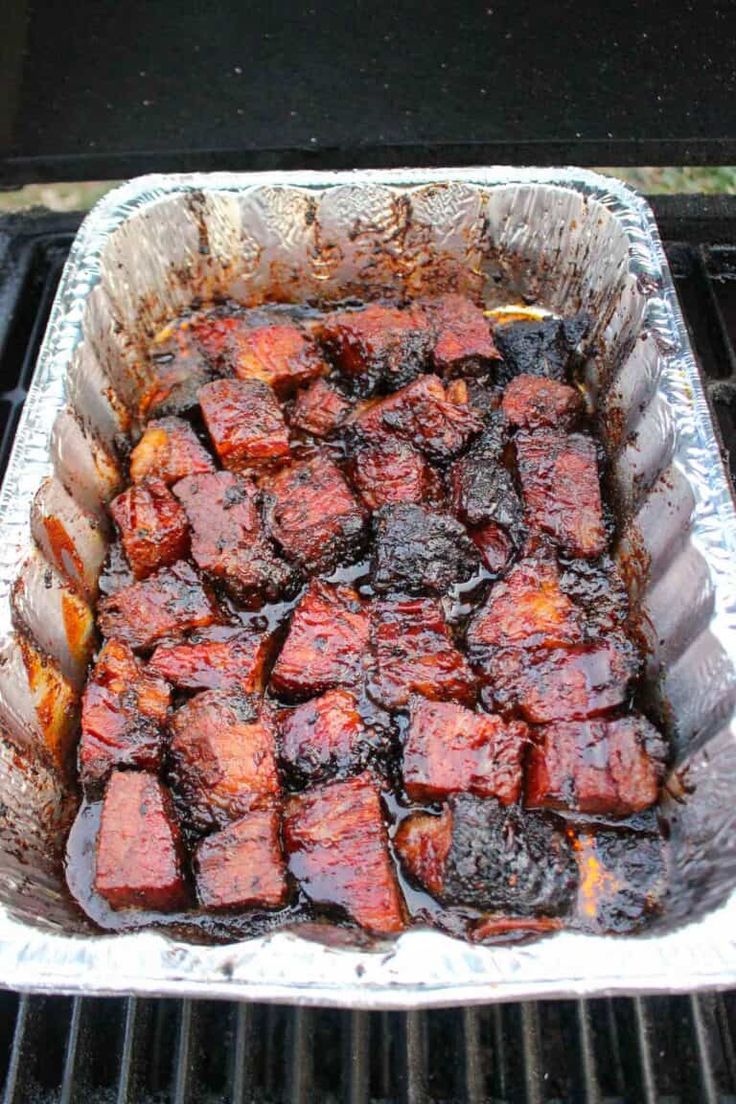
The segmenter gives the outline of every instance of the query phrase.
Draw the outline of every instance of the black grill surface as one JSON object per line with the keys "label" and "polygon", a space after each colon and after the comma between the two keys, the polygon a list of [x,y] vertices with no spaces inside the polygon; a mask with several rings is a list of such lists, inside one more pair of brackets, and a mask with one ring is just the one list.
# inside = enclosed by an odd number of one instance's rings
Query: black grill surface
{"label": "black grill surface", "polygon": [[[235,1104],[246,1101],[438,1101],[623,1104],[736,1103],[736,994],[520,1003],[477,1008],[401,1013],[342,1012],[240,1003],[160,999],[27,996],[0,993],[0,1079],[7,1104],[29,1101],[89,1104],[100,1102]],[[736,473],[736,202],[659,200],[655,206],[693,341],[703,369],[732,478]],[[79,216],[44,214],[0,219],[0,472],[4,470],[53,296]]]}

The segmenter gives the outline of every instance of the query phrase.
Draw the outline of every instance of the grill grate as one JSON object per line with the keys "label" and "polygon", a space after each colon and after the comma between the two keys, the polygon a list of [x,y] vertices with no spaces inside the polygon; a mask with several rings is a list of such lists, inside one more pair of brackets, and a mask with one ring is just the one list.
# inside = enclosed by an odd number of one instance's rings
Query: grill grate
{"label": "grill grate", "polygon": [[[585,1101],[595,1104],[646,1102],[736,1104],[736,993],[649,998],[537,1002],[402,1014],[354,1012],[184,1000],[24,996],[0,993],[0,1075],[6,1104],[24,1101],[137,1104],[239,1104],[246,1101],[401,1101],[405,1102],[496,1101],[544,1104],[554,1101]],[[0,221],[0,475],[4,469],[59,276],[78,217],[38,215]],[[736,479],[736,247],[697,241],[698,221],[678,220],[670,202],[664,210],[662,224],[677,285],[720,426],[724,450]],[[709,241],[736,241],[736,217],[708,224]]]}

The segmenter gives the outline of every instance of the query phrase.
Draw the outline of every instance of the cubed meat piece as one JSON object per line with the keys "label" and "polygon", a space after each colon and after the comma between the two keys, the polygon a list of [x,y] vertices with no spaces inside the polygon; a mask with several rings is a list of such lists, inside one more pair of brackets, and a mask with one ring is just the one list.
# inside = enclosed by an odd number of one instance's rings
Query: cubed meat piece
{"label": "cubed meat piece", "polygon": [[353,451],[349,464],[350,477],[365,506],[372,510],[376,510],[385,505],[401,502],[427,502],[431,504],[439,504],[442,498],[442,484],[438,474],[418,451],[406,441],[388,434],[381,434],[357,444]]}
{"label": "cubed meat piece", "polygon": [[253,810],[240,819],[200,841],[195,850],[194,862],[197,896],[202,907],[209,910],[241,908],[277,908],[285,903],[288,893],[285,864],[281,849],[279,815],[276,803],[269,803],[266,807]]}
{"label": "cubed meat piece", "polygon": [[368,650],[370,631],[368,612],[355,591],[350,587],[334,585],[315,580],[310,583],[294,611],[286,639],[272,671],[271,686],[277,693],[297,698],[315,695],[338,686],[354,687],[362,679],[365,656]]}
{"label": "cubed meat piece", "polygon": [[456,456],[483,427],[483,418],[468,404],[467,389],[462,381],[455,381],[446,388],[437,375],[423,375],[394,394],[369,404],[362,410],[354,423],[354,435],[367,438],[388,433],[406,440],[431,459],[442,462]]}
{"label": "cubed meat piece", "polygon": [[449,293],[434,299],[421,302],[434,331],[432,361],[437,371],[446,376],[486,374],[500,356],[491,335],[489,322],[482,310],[466,297],[455,293]]}
{"label": "cubed meat piece", "polygon": [[170,703],[170,687],[156,672],[146,671],[127,645],[120,640],[109,640],[104,646],[86,685],[82,700],[81,736],[78,755],[80,781],[84,784],[102,781],[116,767],[134,767],[156,771],[161,763],[163,731]]}
{"label": "cubed meat piece", "polygon": [[595,834],[581,833],[576,842],[575,855],[579,870],[579,886],[577,898],[576,921],[585,929],[598,933],[630,933],[642,928],[648,920],[662,911],[668,887],[667,873],[661,837],[653,823],[650,831],[615,830],[597,830]]}
{"label": "cubed meat piece", "polygon": [[273,634],[248,628],[229,626],[215,626],[195,633],[184,642],[159,645],[152,655],[148,669],[164,678],[179,690],[227,689],[238,690],[247,695],[257,695],[263,692],[267,677],[267,669],[274,647]]}
{"label": "cubed meat piece", "polygon": [[505,573],[513,556],[514,546],[512,540],[501,527],[493,523],[485,525],[469,530],[469,535],[479,550],[483,564],[487,572],[493,576],[499,576]]}
{"label": "cubed meat piece", "polygon": [[480,569],[480,559],[477,549],[461,524],[449,515],[434,512],[419,504],[400,503],[383,507],[375,515],[373,524],[375,536],[371,566],[371,579],[376,593],[445,594],[452,586],[465,582]]}
{"label": "cubed meat piece", "polygon": [[394,838],[394,846],[404,869],[412,881],[435,896],[442,896],[445,866],[452,840],[452,815],[446,806],[439,816],[423,813],[414,814],[401,821]]}
{"label": "cubed meat piece", "polygon": [[352,380],[358,393],[368,395],[383,387],[392,390],[413,380],[426,368],[433,343],[433,334],[425,314],[420,308],[410,306],[404,309],[374,303],[360,310],[339,311],[325,317],[318,330],[318,336],[326,350],[344,374]]}
{"label": "cubed meat piece", "polygon": [[204,474],[215,470],[212,458],[187,422],[177,417],[168,417],[149,422],[139,442],[132,451],[130,459],[130,476],[134,483],[149,477],[154,477],[170,485],[189,475]]}
{"label": "cubed meat piece", "polygon": [[149,478],[130,487],[111,502],[110,511],[119,532],[125,554],[136,578],[143,579],[159,568],[169,566],[187,555],[189,550],[189,530],[185,513],[164,482],[156,478]]}
{"label": "cubed meat piece", "polygon": [[642,811],[656,802],[662,778],[666,753],[664,742],[655,728],[642,716],[628,716],[617,720],[555,722],[540,730],[531,751],[527,769],[525,802],[528,807],[561,808],[585,813],[627,816]]}
{"label": "cubed meat piece", "polygon": [[569,429],[578,421],[584,410],[584,403],[579,391],[559,381],[538,376],[520,375],[511,381],[505,391],[501,409],[511,425],[527,429],[535,429],[541,427],[553,427]]}
{"label": "cubed meat piece", "polygon": [[320,378],[298,393],[289,419],[291,426],[317,437],[326,437],[341,425],[352,407],[348,399],[324,380]]}
{"label": "cubed meat piece", "polygon": [[564,549],[573,555],[594,558],[605,552],[607,537],[603,520],[600,488],[595,445],[591,438],[578,433],[566,435],[551,429],[541,429],[531,433],[520,432],[515,439],[519,474],[529,523],[535,529],[547,534]]}
{"label": "cubed meat piece", "polygon": [[456,461],[451,468],[449,480],[454,512],[467,524],[476,526],[494,523],[501,526],[520,544],[524,538],[523,509],[510,472],[498,462],[489,462],[482,458],[472,455],[472,448],[470,453]]}
{"label": "cubed meat piece", "polygon": [[366,512],[354,495],[341,471],[326,455],[319,454],[311,459],[294,464],[277,473],[264,484],[270,499],[267,516],[271,534],[290,559],[309,572],[331,571],[340,563],[349,562],[358,553],[363,540]]}
{"label": "cubed meat piece", "polygon": [[217,379],[212,381],[201,388],[198,394],[204,420],[218,456],[223,466],[234,471],[280,462],[289,457],[289,437],[281,409],[274,393],[268,385],[258,380]]}
{"label": "cubed meat piece", "polygon": [[278,725],[280,732],[280,759],[290,775],[301,784],[346,776],[366,767],[370,746],[366,729],[359,711],[356,697],[348,690],[334,689],[295,708],[281,711],[278,715]]}
{"label": "cubed meat piece", "polygon": [[249,319],[243,314],[226,314],[217,311],[198,314],[187,321],[194,344],[198,347],[209,363],[221,376],[232,372],[232,349],[236,335],[249,328]]}
{"label": "cubed meat piece", "polygon": [[286,804],[284,816],[284,840],[289,859],[290,870],[310,899],[318,904],[342,909],[358,924],[370,932],[385,934],[400,932],[404,926],[402,901],[388,849],[388,835],[383,819],[379,793],[371,776],[367,773],[345,781],[331,783],[290,798]]}
{"label": "cubed meat piece", "polygon": [[523,759],[528,737],[527,725],[517,721],[506,722],[497,716],[472,712],[455,702],[434,702],[415,696],[410,702],[410,723],[403,750],[403,776],[405,789],[410,798],[417,801],[435,801],[457,792],[470,792],[480,796],[497,798],[504,805],[518,800],[521,791]]}
{"label": "cubed meat piece", "polygon": [[147,649],[164,637],[177,637],[189,631],[213,624],[218,620],[218,609],[193,568],[183,560],[169,567],[162,568],[146,579],[123,588],[102,599],[98,606],[98,625],[104,637],[115,637],[127,643],[134,649]]}
{"label": "cubed meat piece", "polygon": [[463,655],[455,646],[439,603],[434,599],[417,598],[377,601],[372,612],[372,632],[375,668],[370,687],[371,696],[387,709],[395,709],[405,707],[413,692],[431,700],[455,700],[471,706],[476,698],[475,679]]}
{"label": "cubed meat piece", "polygon": [[629,610],[629,597],[623,577],[619,569],[608,555],[594,561],[573,557],[561,559],[560,585],[563,591],[583,613],[586,639],[598,639],[613,634],[620,635],[624,630]]}
{"label": "cubed meat piece", "polygon": [[507,381],[521,374],[548,377],[555,380],[564,381],[571,365],[572,355],[589,329],[590,319],[582,313],[569,320],[547,319],[540,321],[524,322],[514,322],[498,325],[494,332],[495,343],[504,360],[497,370],[498,379]]}
{"label": "cubed meat piece", "polygon": [[188,477],[175,485],[174,493],[183,506],[192,529],[191,538],[192,557],[199,568],[214,580],[222,584],[235,599],[249,608],[277,600],[294,581],[294,570],[279,557],[265,534],[257,505],[257,489],[253,483],[231,472],[218,472],[205,475]]}
{"label": "cubed meat piece", "polygon": [[104,796],[97,847],[95,889],[114,909],[135,908],[164,912],[184,908],[188,900],[183,873],[181,840],[169,793],[153,774],[128,771],[114,771],[110,777]]}
{"label": "cubed meat piece", "polygon": [[264,797],[278,794],[280,787],[276,761],[275,731],[266,710],[259,713],[254,702],[240,694],[227,691],[208,690],[196,696],[175,711],[170,725],[172,736],[170,748],[172,785],[181,808],[194,829],[204,831],[223,826],[262,804]]}
{"label": "cubed meat piece", "polygon": [[287,396],[300,386],[327,373],[329,369],[317,346],[296,323],[286,322],[246,328],[234,334],[231,349],[233,374],[240,379],[258,379],[269,385],[281,397]]}
{"label": "cubed meat piece", "polygon": [[211,378],[210,368],[201,351],[193,341],[187,323],[166,327],[156,338],[149,354],[150,366],[150,376],[139,403],[139,412],[141,419],[146,420],[153,416],[162,417],[187,413],[196,409],[198,389]]}

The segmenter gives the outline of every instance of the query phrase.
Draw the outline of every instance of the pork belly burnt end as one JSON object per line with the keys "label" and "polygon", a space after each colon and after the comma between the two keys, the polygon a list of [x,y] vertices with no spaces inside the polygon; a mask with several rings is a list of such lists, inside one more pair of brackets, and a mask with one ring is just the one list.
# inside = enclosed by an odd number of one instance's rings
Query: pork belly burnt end
{"label": "pork belly burnt end", "polygon": [[114,499],[109,506],[111,514],[120,534],[126,557],[136,578],[143,579],[158,568],[171,565],[189,553],[189,532],[186,515],[164,482],[158,479],[150,478],[129,488]]}
{"label": "pork belly burnt end", "polygon": [[108,640],[104,646],[86,685],[82,700],[81,737],[78,751],[79,777],[83,785],[103,781],[115,767],[136,767],[156,771],[160,767],[164,727],[170,703],[170,687],[158,674],[145,670],[128,645],[118,640]]}
{"label": "pork belly burnt end", "polygon": [[434,512],[419,504],[401,503],[380,508],[374,518],[375,537],[371,567],[371,579],[376,593],[444,594],[455,584],[466,582],[480,567],[480,558],[477,549],[460,523],[450,516]]}
{"label": "pork belly burnt end", "polygon": [[520,375],[510,382],[503,395],[502,410],[509,423],[514,426],[527,429],[544,427],[571,428],[581,416],[584,410],[584,404],[580,392],[564,383],[538,376]]}
{"label": "pork belly burnt end", "polygon": [[223,585],[238,600],[247,606],[254,607],[265,601],[274,602],[294,581],[293,569],[278,556],[264,532],[257,506],[257,489],[253,483],[231,472],[217,472],[206,475],[189,477],[175,485],[174,493],[182,504],[192,528],[191,546],[193,559],[201,570]]}
{"label": "pork belly burnt end", "polygon": [[410,704],[410,721],[403,752],[403,777],[406,790],[410,798],[417,801],[435,801],[453,793],[466,791],[484,797],[497,797],[504,805],[517,801],[521,792],[523,761],[528,733],[526,725],[517,721],[506,722],[497,716],[475,713],[454,702],[433,702],[414,696]]}
{"label": "pork belly burnt end", "polygon": [[445,866],[452,840],[452,817],[449,809],[446,805],[439,816],[423,813],[413,814],[402,821],[398,827],[394,839],[394,847],[400,859],[403,868],[413,881],[434,896],[440,897],[443,889]]}
{"label": "pork belly burnt end", "polygon": [[469,534],[479,551],[486,571],[493,576],[499,576],[505,573],[510,563],[514,549],[513,542],[504,529],[494,523],[490,523],[471,530]]}
{"label": "pork belly burnt end", "polygon": [[271,534],[289,558],[309,572],[332,570],[338,563],[347,562],[356,555],[361,546],[366,515],[363,506],[358,502],[339,468],[327,456],[317,455],[311,459],[291,465],[267,480],[264,486],[271,502],[266,511]]}
{"label": "pork belly burnt end", "polygon": [[280,757],[282,764],[293,779],[302,784],[353,774],[366,766],[370,747],[365,726],[360,714],[356,697],[349,690],[333,689],[292,709],[282,710],[278,715]]}
{"label": "pork belly burnt end", "polygon": [[214,471],[214,463],[210,455],[201,443],[190,425],[179,417],[168,417],[149,422],[140,440],[132,451],[130,458],[130,474],[132,481],[137,483],[148,477],[155,477],[170,485],[189,475],[203,474]]}
{"label": "pork belly burnt end", "polygon": [[426,598],[376,601],[372,611],[372,635],[375,667],[369,687],[371,696],[387,709],[395,709],[406,705],[413,692],[432,700],[454,700],[472,706],[476,696],[475,679],[463,655],[455,646],[438,601]]}
{"label": "pork belly burnt end", "polygon": [[310,584],[294,611],[286,639],[272,671],[271,686],[277,693],[296,698],[315,695],[338,686],[355,687],[362,679],[364,658],[368,650],[370,629],[368,612],[355,591],[350,587],[334,585],[315,580]]}
{"label": "pork belly burnt end", "polygon": [[239,694],[213,690],[198,694],[174,713],[170,726],[172,735],[170,750],[172,783],[177,800],[194,830],[204,831],[223,826],[245,814],[265,797],[277,794],[280,789],[276,763],[275,732],[269,716],[264,710],[260,714],[252,701]]}
{"label": "pork belly burnt end", "polygon": [[209,910],[258,907],[271,909],[279,907],[285,903],[288,893],[285,864],[281,849],[279,815],[276,803],[270,802],[262,808],[255,809],[230,825],[199,842],[194,853],[194,864],[197,896],[202,907]]}
{"label": "pork belly burnt end", "polygon": [[327,436],[340,426],[350,411],[352,405],[342,394],[320,377],[298,393],[289,419],[291,426],[321,438]]}
{"label": "pork belly burnt end", "polygon": [[197,391],[211,376],[210,367],[201,349],[196,345],[186,322],[165,327],[157,336],[149,352],[150,377],[139,403],[139,414],[143,420],[155,416],[178,415],[195,409],[197,404]]}
{"label": "pork belly burnt end", "polygon": [[394,389],[407,383],[420,374],[428,362],[433,341],[433,335],[424,312],[418,307],[399,308],[373,303],[361,310],[338,311],[325,317],[318,330],[318,336],[328,353],[344,374],[352,380],[358,394],[369,395],[381,387]]}
{"label": "pork belly burnt end", "polygon": [[362,927],[371,932],[388,934],[402,930],[404,923],[401,897],[388,849],[388,836],[383,820],[379,793],[370,775],[364,774],[346,781],[332,783],[290,798],[286,803],[284,818],[284,837],[291,872],[314,903],[341,908]]}
{"label": "pork belly burnt end", "polygon": [[199,399],[205,423],[220,461],[224,467],[236,471],[282,461],[289,457],[289,442],[288,433],[279,404],[272,390],[259,380],[217,379],[203,386],[199,392]]}
{"label": "pork belly burnt end", "polygon": [[607,540],[602,514],[601,497],[595,445],[591,438],[580,434],[566,435],[551,429],[540,429],[533,432],[520,432],[515,439],[519,474],[529,523],[535,529],[547,534],[565,550],[576,556],[597,557],[605,551]]}
{"label": "pork belly burnt end", "polygon": [[521,374],[547,377],[564,382],[571,365],[572,355],[589,328],[590,319],[582,313],[569,320],[548,319],[540,321],[510,323],[498,325],[494,332],[494,339],[504,361],[497,369],[498,378],[503,382]]}
{"label": "pork belly burnt end", "polygon": [[128,586],[101,600],[98,606],[98,625],[104,637],[115,637],[127,643],[134,649],[147,649],[164,637],[181,635],[188,631],[209,626],[219,618],[217,608],[193,568],[183,560],[169,567],[162,568],[146,579]]}
{"label": "pork belly burnt end", "polygon": [[517,543],[521,543],[524,532],[523,508],[510,473],[498,460],[493,460],[484,447],[484,434],[465,455],[455,461],[450,470],[449,478],[453,507],[456,514],[469,525],[478,526],[494,523],[508,532]]}
{"label": "pork belly burnt end", "polygon": [[633,932],[642,927],[648,918],[661,912],[666,898],[668,886],[667,870],[661,837],[655,821],[651,820],[648,830],[636,831],[623,829],[597,830],[594,834],[580,833],[576,842],[575,856],[579,867],[579,889],[577,897],[577,922],[584,928],[595,932],[616,933]]}
{"label": "pork belly burnt end", "polygon": [[460,452],[483,427],[483,418],[469,405],[466,385],[461,381],[455,381],[445,389],[441,379],[435,375],[424,375],[391,395],[371,403],[360,413],[354,424],[354,434],[365,439],[388,433],[406,440],[431,459],[442,462],[448,460]]}
{"label": "pork belly burnt end", "polygon": [[327,373],[329,369],[318,347],[297,324],[290,322],[276,322],[263,325],[247,325],[232,331],[231,337],[223,355],[227,367],[237,378],[245,380],[259,380],[270,386],[281,397],[287,396],[300,386]]}
{"label": "pork belly burnt end", "polygon": [[446,376],[485,374],[501,356],[491,336],[489,323],[481,309],[464,296],[454,293],[449,293],[434,299],[421,301],[434,332],[432,360],[437,371]]}
{"label": "pork belly burnt end", "polygon": [[349,475],[365,506],[372,510],[376,510],[385,505],[401,502],[426,502],[430,504],[440,504],[443,496],[440,476],[414,447],[406,441],[387,434],[379,434],[367,440],[357,442],[352,451],[348,465]]}
{"label": "pork belly burnt end", "polygon": [[626,816],[640,812],[655,803],[662,778],[666,753],[664,742],[657,731],[645,718],[634,715],[611,721],[555,722],[538,731],[527,765],[525,804],[529,807],[561,808],[575,811]]}
{"label": "pork belly burnt end", "polygon": [[238,690],[247,695],[261,694],[265,686],[268,664],[273,651],[274,643],[272,634],[247,627],[215,626],[195,633],[184,642],[158,645],[149,662],[149,670],[162,676],[176,688],[182,690],[230,689]]}
{"label": "pork belly burnt end", "polygon": [[186,906],[187,893],[183,875],[180,838],[169,794],[153,774],[127,771],[114,771],[110,777],[104,796],[97,844],[95,889],[115,909],[138,907],[156,911],[172,911]]}

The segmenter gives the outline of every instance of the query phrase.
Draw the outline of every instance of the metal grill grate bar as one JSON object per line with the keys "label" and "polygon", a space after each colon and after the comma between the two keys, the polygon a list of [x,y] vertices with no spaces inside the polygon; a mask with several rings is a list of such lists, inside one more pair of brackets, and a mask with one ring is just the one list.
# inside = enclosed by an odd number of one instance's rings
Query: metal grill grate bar
{"label": "metal grill grate bar", "polygon": [[371,1021],[368,1013],[360,1011],[353,1011],[346,1017],[347,1031],[347,1041],[343,1072],[343,1085],[347,1087],[346,1097],[350,1104],[364,1104],[370,1099],[370,1071],[369,1058]]}

